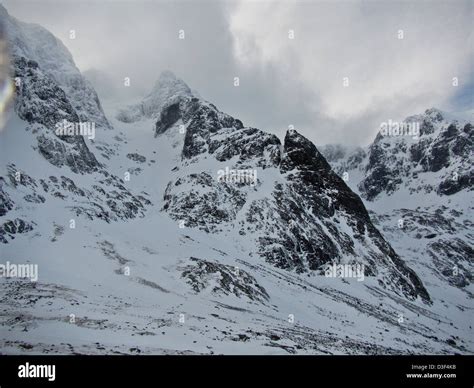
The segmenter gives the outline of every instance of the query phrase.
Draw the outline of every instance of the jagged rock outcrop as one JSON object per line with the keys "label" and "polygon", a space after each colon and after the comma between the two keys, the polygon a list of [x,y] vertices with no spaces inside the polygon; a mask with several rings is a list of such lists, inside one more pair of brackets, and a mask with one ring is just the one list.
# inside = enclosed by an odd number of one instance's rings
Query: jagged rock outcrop
{"label": "jagged rock outcrop", "polygon": [[8,194],[4,189],[5,183],[4,177],[0,177],[0,216],[4,216],[7,212],[13,208],[13,202]]}
{"label": "jagged rock outcrop", "polygon": [[368,200],[373,200],[383,192],[390,194],[404,186],[413,192],[436,192],[441,195],[451,195],[465,189],[472,190],[474,179],[474,171],[472,167],[472,151],[474,143],[474,134],[471,123],[459,121],[453,118],[445,117],[441,111],[432,108],[427,110],[424,114],[412,116],[406,119],[404,123],[419,126],[419,135],[377,136],[374,142],[368,149],[368,159],[364,167],[366,176],[359,184],[360,193]]}
{"label": "jagged rock outcrop", "polygon": [[157,120],[157,136],[180,125],[186,128],[182,156],[183,165],[190,163],[198,165],[212,157],[216,166],[223,166],[227,163],[230,170],[256,171],[254,182],[242,181],[223,182],[218,179],[218,168],[212,169],[204,167],[201,173],[186,174],[168,183],[165,193],[163,210],[172,217],[190,227],[196,227],[216,233],[238,229],[240,236],[247,235],[256,245],[259,256],[278,267],[299,272],[314,271],[321,274],[330,263],[364,263],[366,276],[377,276],[381,284],[414,299],[419,296],[428,302],[429,296],[418,277],[393,250],[373,225],[361,199],[349,189],[342,179],[333,172],[330,166],[312,143],[293,130],[288,132],[283,147],[277,137],[256,129],[243,127],[240,121],[218,111],[216,107],[200,99],[182,96],[171,105],[164,107]]}
{"label": "jagged rock outcrop", "polygon": [[29,232],[34,229],[34,223],[25,221],[24,219],[16,218],[12,220],[7,220],[0,225],[0,243],[8,243],[8,240],[14,239],[16,234],[20,234]]}
{"label": "jagged rock outcrop", "polygon": [[43,125],[42,131],[37,137],[39,152],[51,163],[59,167],[66,165],[75,173],[86,173],[99,170],[100,165],[88,148],[82,136],[75,135],[71,136],[55,133],[57,125],[65,120],[71,123],[78,123],[80,120],[65,93],[52,78],[48,76],[41,70],[36,62],[22,57],[15,59],[13,63],[15,77],[21,80],[16,90],[15,109],[19,117],[30,123],[34,123]]}
{"label": "jagged rock outcrop", "polygon": [[254,277],[247,272],[239,268],[221,264],[221,263],[190,257],[191,264],[183,268],[181,275],[197,294],[210,287],[211,291],[216,294],[223,294],[227,295],[232,294],[238,297],[243,296],[253,301],[264,302],[269,301],[269,296],[265,289],[257,283]]}
{"label": "jagged rock outcrop", "polygon": [[76,67],[70,54],[61,42],[46,30],[39,26],[20,22],[9,16],[4,8],[0,6],[0,17],[5,27],[10,44],[11,60],[15,82],[15,110],[19,117],[31,124],[39,125],[37,139],[39,152],[51,163],[59,167],[68,166],[74,173],[90,173],[99,169],[100,165],[85,143],[82,135],[67,135],[55,132],[61,122],[75,123],[92,122],[97,129],[106,129],[110,127],[104,115],[96,94],[91,85],[85,81]]}
{"label": "jagged rock outcrop", "polygon": [[[46,29],[36,24],[22,22],[9,15],[4,7],[0,5],[0,17],[7,33],[8,40],[12,62],[17,62],[23,59],[33,62],[47,78],[54,81],[55,86],[59,86],[63,90],[80,121],[90,121],[95,123],[96,127],[109,130],[110,126],[105,116],[96,92],[92,86],[81,74],[75,64],[71,54],[61,41]],[[42,88],[36,91],[41,97]],[[46,94],[50,88],[45,88]],[[16,75],[20,78],[23,74]]]}

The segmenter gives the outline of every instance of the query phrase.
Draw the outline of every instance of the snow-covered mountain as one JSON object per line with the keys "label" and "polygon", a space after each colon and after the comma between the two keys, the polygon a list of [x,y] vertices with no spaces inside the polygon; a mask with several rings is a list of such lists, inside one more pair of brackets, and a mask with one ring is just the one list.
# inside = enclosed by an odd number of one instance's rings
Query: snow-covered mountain
{"label": "snow-covered mountain", "polygon": [[[14,77],[19,80],[13,113],[0,137],[0,254],[2,262],[38,264],[38,281],[1,277],[0,353],[315,353],[319,354],[470,353],[474,347],[469,323],[473,305],[466,295],[467,286],[452,285],[431,271],[433,260],[428,254],[417,259],[403,249],[381,213],[369,213],[360,197],[349,187],[308,139],[291,129],[282,143],[276,136],[248,126],[217,109],[169,71],[162,73],[152,90],[141,102],[115,111],[104,103],[107,120],[93,87],[82,77],[66,48],[45,29],[16,21],[0,6],[0,18],[9,28]],[[64,122],[95,122],[94,137],[55,133],[58,124]],[[357,276],[328,276],[334,267],[358,268]],[[358,150],[360,159],[352,171],[358,171],[371,151]],[[465,234],[458,239],[469,246],[470,225],[464,222]],[[448,218],[442,232],[460,227]],[[56,54],[47,57],[39,52],[46,44]],[[342,155],[329,159],[342,164]]]}
{"label": "snow-covered mountain", "polygon": [[177,78],[171,71],[167,70],[162,72],[150,93],[138,103],[131,105],[119,110],[116,115],[117,119],[125,123],[129,123],[149,118],[157,118],[165,105],[174,103],[184,96],[191,98],[195,95],[191,90],[182,80]]}
{"label": "snow-covered mountain", "polygon": [[[431,274],[453,286],[461,288],[471,299],[474,263],[473,233],[471,212],[474,207],[473,198],[474,161],[473,150],[474,141],[473,112],[449,113],[431,107],[421,114],[408,117],[400,126],[405,132],[384,133],[380,131],[372,144],[365,149],[350,150],[340,146],[327,146],[322,151],[329,159],[335,171],[346,178],[347,184],[364,198],[376,224],[400,254],[409,261],[413,268],[421,267],[417,272],[428,270]],[[420,262],[420,256],[426,259]]]}
{"label": "snow-covered mountain", "polygon": [[[26,58],[30,63],[23,65],[14,65],[15,71],[20,71],[13,76],[23,79],[26,74],[20,73],[28,70],[28,76],[32,78],[32,82],[42,82],[48,84],[53,80],[51,87],[58,86],[63,90],[78,117],[82,121],[92,121],[102,128],[108,128],[109,126],[96,93],[91,84],[81,74],[74,62],[72,56],[63,43],[47,30],[36,24],[24,23],[8,15],[4,7],[0,5],[0,15],[5,29],[9,32],[7,36],[9,41],[11,60],[15,62]],[[45,95],[37,97],[48,98]]]}
{"label": "snow-covered mountain", "polygon": [[326,148],[329,156],[332,156],[338,171],[364,170],[364,177],[358,184],[358,189],[364,198],[370,201],[374,200],[382,194],[389,194],[401,190],[406,190],[410,193],[435,193],[441,196],[448,196],[464,190],[472,192],[474,181],[474,172],[472,168],[473,133],[473,111],[455,115],[432,108],[427,110],[423,113],[409,117],[398,126],[405,129],[403,134],[401,129],[397,130],[394,124],[394,134],[380,132],[367,150],[358,149],[352,152],[345,158],[337,155],[333,156],[331,147]]}

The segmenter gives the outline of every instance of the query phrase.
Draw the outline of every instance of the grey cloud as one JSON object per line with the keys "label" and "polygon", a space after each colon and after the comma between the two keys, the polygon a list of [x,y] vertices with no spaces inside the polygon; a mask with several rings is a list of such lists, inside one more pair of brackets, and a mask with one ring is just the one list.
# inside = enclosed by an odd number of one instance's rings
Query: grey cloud
{"label": "grey cloud", "polygon": [[[283,136],[288,125],[293,125],[317,144],[340,142],[365,145],[372,139],[380,122],[389,119],[401,119],[433,105],[449,105],[452,91],[440,82],[452,73],[463,75],[471,57],[462,53],[473,49],[467,43],[472,37],[468,2],[446,3],[370,2],[329,4],[317,2],[229,2],[135,2],[17,1],[8,0],[3,3],[11,14],[24,21],[39,23],[59,37],[71,51],[78,66],[96,86],[100,97],[120,99],[127,105],[150,91],[161,71],[169,69],[222,110],[239,118],[246,124]],[[341,78],[346,73],[351,75],[354,88],[349,92],[340,87]],[[406,32],[406,41],[400,42],[393,38],[400,27]],[[289,28],[295,28],[295,41],[289,41],[286,34]],[[123,77],[131,77],[131,88],[123,88]],[[179,29],[185,30],[186,39],[178,40]],[[76,30],[76,40],[69,40],[70,29]],[[233,79],[237,75],[240,79],[240,87],[234,87]]]}

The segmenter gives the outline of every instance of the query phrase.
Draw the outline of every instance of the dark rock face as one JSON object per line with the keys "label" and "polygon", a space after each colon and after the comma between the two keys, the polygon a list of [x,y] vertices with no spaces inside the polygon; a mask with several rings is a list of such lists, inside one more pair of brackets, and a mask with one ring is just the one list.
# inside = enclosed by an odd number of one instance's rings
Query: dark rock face
{"label": "dark rock face", "polygon": [[462,190],[467,189],[471,190],[474,186],[474,171],[471,170],[464,173],[462,172],[458,175],[448,177],[439,184],[437,192],[443,195],[451,195],[461,191]]}
{"label": "dark rock face", "polygon": [[38,150],[50,163],[58,167],[67,166],[75,173],[90,173],[96,171],[101,167],[93,154],[89,151],[82,138],[72,138],[62,141],[45,134],[38,136]]}
{"label": "dark rock face", "polygon": [[15,109],[20,117],[29,122],[38,122],[53,131],[57,123],[64,119],[74,122],[79,120],[72,106],[69,102],[64,91],[58,86],[56,82],[41,71],[35,62],[22,57],[14,59],[13,66],[15,71],[14,76],[20,78],[20,85],[16,90],[17,95]]}
{"label": "dark rock face", "polygon": [[420,161],[421,165],[424,167],[425,171],[437,172],[443,168],[449,166],[449,151],[448,144],[442,141],[432,146],[432,149],[430,153],[425,155]]}
{"label": "dark rock face", "polygon": [[182,116],[188,124],[182,154],[183,158],[189,159],[209,150],[210,135],[223,128],[229,128],[242,129],[242,123],[238,120],[236,120],[230,116],[218,111],[212,104],[203,104],[193,100]]}
{"label": "dark rock face", "polygon": [[472,283],[474,279],[474,276],[470,269],[474,264],[474,250],[470,244],[458,238],[452,238],[454,239],[446,240],[440,239],[429,245],[428,253],[431,255],[432,261],[438,270],[440,274],[448,280],[448,282],[457,287],[464,287]]}
{"label": "dark rock face", "polygon": [[[107,222],[130,219],[144,216],[147,208],[151,203],[148,199],[143,196],[134,195],[125,187],[120,179],[112,174],[99,180],[97,184],[93,186],[94,191],[90,190],[81,189],[75,186],[73,182],[65,181],[65,177],[61,177],[61,185],[66,184],[72,194],[81,196],[83,194],[88,200],[87,204],[70,207],[78,216],[82,215],[92,220],[99,219]],[[58,183],[53,185],[57,187]]]}
{"label": "dark rock face", "polygon": [[[382,192],[390,194],[397,190],[404,184],[412,190],[429,192],[434,191],[442,195],[451,195],[465,189],[471,190],[473,186],[472,153],[474,141],[471,123],[465,124],[462,128],[457,121],[450,122],[446,121],[441,112],[435,109],[428,109],[423,115],[413,116],[407,119],[407,121],[420,123],[420,135],[416,141],[410,142],[405,138],[393,139],[386,138],[380,134],[369,148],[368,161],[365,167],[366,177],[360,182],[358,187],[364,198],[370,201],[374,200]],[[442,173],[442,178],[436,178],[437,185],[430,184],[420,185],[415,184],[420,173]]]}
{"label": "dark rock face", "polygon": [[16,77],[21,80],[20,86],[16,91],[15,109],[19,117],[30,123],[36,123],[44,125],[44,130],[37,138],[39,152],[52,164],[58,167],[67,166],[75,173],[89,173],[98,170],[101,166],[88,148],[82,136],[71,136],[59,135],[55,134],[56,125],[64,120],[73,123],[79,123],[79,118],[64,92],[53,79],[44,74],[35,62],[23,58],[16,58],[13,64]]}
{"label": "dark rock face", "polygon": [[[333,216],[335,212],[341,210],[352,216],[362,216],[361,222],[355,222],[359,225],[358,233],[364,233],[364,228],[360,226],[371,221],[360,198],[347,187],[343,180],[332,171],[329,165],[313,144],[295,131],[289,131],[285,137],[284,156],[280,168],[282,173],[287,174],[287,179],[296,192],[307,200],[311,200],[311,206],[313,213],[328,218]],[[334,196],[328,193],[328,188],[334,191]]]}
{"label": "dark rock face", "polygon": [[[164,197],[165,204],[163,208],[176,220],[185,221],[185,225],[191,227],[200,227],[208,232],[218,230],[221,223],[228,222],[234,220],[238,212],[245,203],[246,194],[242,192],[233,186],[224,182],[218,182],[216,178],[206,173],[199,174],[191,174],[168,184]],[[181,189],[182,186],[187,187],[192,186],[192,189],[185,190]]]}
{"label": "dark rock face", "polygon": [[130,153],[126,155],[129,159],[139,163],[145,163],[146,161],[146,157],[137,153]]}
{"label": "dark rock face", "polygon": [[0,216],[4,216],[7,212],[13,208],[13,202],[7,192],[4,191],[4,189],[5,181],[3,177],[0,177]]}
{"label": "dark rock face", "polygon": [[366,172],[368,172],[365,179],[359,184],[359,188],[367,200],[372,200],[383,190],[390,194],[395,191],[401,181],[400,177],[397,177],[396,171],[403,170],[403,161],[398,159],[395,154],[386,148],[381,141],[374,143],[370,148],[368,156],[368,163],[366,167]]}
{"label": "dark rock face", "polygon": [[23,171],[17,168],[15,164],[12,163],[7,165],[8,176],[7,174],[8,181],[4,187],[5,189],[9,186],[16,188],[22,186],[30,189],[34,191],[39,187],[35,179],[30,176]]}
{"label": "dark rock face", "polygon": [[229,160],[235,156],[239,157],[236,165],[244,165],[248,160],[253,164],[258,157],[257,166],[264,168],[279,165],[281,143],[277,137],[254,128],[244,128],[242,122],[218,110],[214,105],[195,98],[181,97],[178,101],[164,108],[156,125],[155,136],[164,133],[180,119],[186,128],[182,157],[185,160],[190,160],[202,154],[208,153],[212,155],[220,162]]}
{"label": "dark rock face", "polygon": [[366,156],[366,152],[361,148],[357,148],[352,154],[348,156],[347,161],[347,165],[346,170],[349,169],[353,169],[360,165],[360,164],[364,159]]}
{"label": "dark rock face", "polygon": [[[431,122],[429,118],[427,118],[422,121],[422,124],[420,128],[420,134],[423,135],[427,135],[432,134],[435,130],[434,124]],[[442,116],[440,116],[441,118],[442,121]]]}
{"label": "dark rock face", "polygon": [[[244,164],[248,161],[254,162],[258,158],[256,166],[266,168],[264,167],[278,166],[281,157],[280,152],[281,144],[279,139],[274,135],[268,134],[254,128],[241,128],[237,129],[231,128],[222,130],[215,136],[210,135],[209,144],[209,153],[215,156],[216,159],[221,162],[229,160],[236,156],[240,157],[237,164]],[[225,135],[225,140],[221,139]],[[266,156],[268,153],[268,159]]]}
{"label": "dark rock face", "polygon": [[32,230],[34,223],[31,223],[19,218],[12,220],[8,220],[4,222],[0,226],[0,242],[6,244],[8,243],[8,239],[14,239],[16,234],[21,234],[26,233]]}
{"label": "dark rock face", "polygon": [[190,159],[202,153],[207,152],[209,148],[210,136],[223,128],[243,129],[242,123],[228,115],[219,111],[213,104],[206,103],[194,97],[184,96],[179,96],[174,98],[175,102],[164,107],[156,124],[155,136],[159,135],[165,132],[180,119],[187,128],[185,135],[184,146],[182,152],[182,158]]}
{"label": "dark rock face", "polygon": [[47,200],[41,195],[35,194],[28,194],[24,196],[24,200],[31,203],[43,203]]}
{"label": "dark rock face", "polygon": [[[390,268],[392,263],[396,264],[390,279],[403,288],[406,296],[415,297],[419,294],[428,301],[429,296],[418,277],[398,256],[375,228],[360,198],[347,187],[343,180],[332,171],[324,158],[312,143],[297,133],[289,131],[285,138],[284,154],[280,168],[282,173],[286,173],[289,184],[286,190],[276,191],[280,212],[280,218],[285,219],[285,215],[295,217],[292,228],[286,234],[280,247],[280,251],[293,252],[299,258],[306,258],[308,269],[315,270],[330,262],[343,262],[346,257],[360,256],[361,252],[355,254],[353,239],[347,234],[340,231],[334,219],[343,213],[347,225],[352,229],[353,235],[359,242],[367,247],[372,243],[376,245],[380,252],[368,255],[365,251],[367,266],[367,275],[376,274],[381,263]],[[294,241],[302,242],[301,249],[293,249]],[[300,271],[305,267],[304,260],[291,261],[300,264]],[[278,241],[272,241],[273,246],[278,245]],[[278,254],[271,257],[277,258]],[[311,209],[310,213],[305,209]]]}
{"label": "dark rock face", "polygon": [[441,112],[435,108],[430,108],[425,111],[425,115],[429,118],[431,122],[439,122],[443,121],[444,118]]}
{"label": "dark rock face", "polygon": [[160,115],[160,119],[157,121],[156,126],[155,134],[158,135],[163,133],[180,119],[181,115],[179,103],[175,103],[170,105],[163,109]]}
{"label": "dark rock face", "polygon": [[431,140],[427,139],[421,138],[418,142],[414,144],[409,148],[410,156],[411,161],[417,164],[421,161],[425,154],[425,150],[429,147],[430,141]]}
{"label": "dark rock face", "polygon": [[244,296],[251,300],[263,303],[269,300],[269,296],[264,288],[258,284],[255,278],[245,271],[235,267],[214,262],[191,257],[190,260],[193,264],[186,266],[183,270],[181,275],[192,288],[198,293],[209,287],[213,283],[212,292],[217,294],[222,293],[227,295],[233,294],[237,297]]}

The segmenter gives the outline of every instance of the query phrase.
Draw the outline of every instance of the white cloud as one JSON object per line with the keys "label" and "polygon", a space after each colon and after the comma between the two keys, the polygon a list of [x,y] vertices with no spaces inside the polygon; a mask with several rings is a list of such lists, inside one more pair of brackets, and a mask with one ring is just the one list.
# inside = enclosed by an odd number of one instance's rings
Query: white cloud
{"label": "white cloud", "polygon": [[[444,106],[458,90],[452,86],[452,78],[456,77],[467,82],[468,72],[472,64],[472,30],[469,17],[472,4],[447,2],[422,2],[413,4],[408,2],[332,3],[281,2],[269,3],[241,2],[232,8],[230,22],[230,28],[234,38],[234,55],[238,61],[248,67],[261,67],[271,65],[280,72],[280,78],[296,77],[300,84],[312,91],[314,100],[309,103],[315,115],[314,126],[319,141],[342,141],[352,137],[355,141],[371,137],[378,123],[388,117],[401,118],[432,106]],[[293,29],[296,37],[292,40],[288,38],[288,29]],[[343,77],[348,77],[349,87],[343,87]],[[403,39],[399,39],[399,30],[403,30]],[[321,125],[326,127],[326,131],[321,131]]]}

